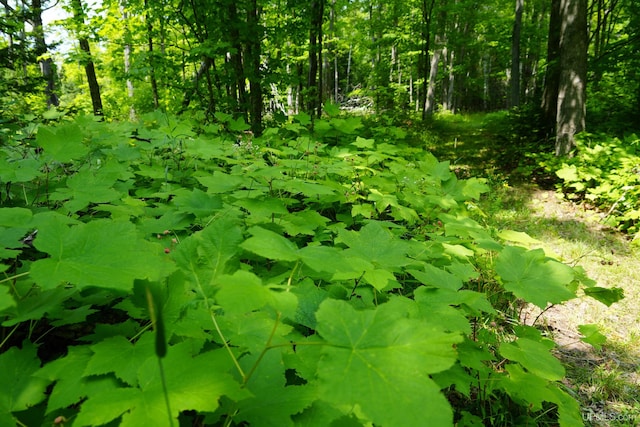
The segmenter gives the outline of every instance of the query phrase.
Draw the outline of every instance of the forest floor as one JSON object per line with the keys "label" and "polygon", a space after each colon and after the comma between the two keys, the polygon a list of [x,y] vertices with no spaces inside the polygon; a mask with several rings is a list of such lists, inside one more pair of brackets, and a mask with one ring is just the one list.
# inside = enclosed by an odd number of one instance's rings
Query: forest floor
{"label": "forest floor", "polygon": [[[553,189],[543,188],[534,182],[513,177],[495,160],[501,158],[499,138],[485,128],[482,117],[465,117],[461,119],[444,118],[433,123],[439,138],[432,150],[440,160],[449,160],[459,176],[485,176],[491,186],[491,192],[482,199],[481,208],[487,215],[487,224],[497,228],[522,231],[541,242],[537,246],[543,248],[548,255],[568,264],[582,267],[590,278],[596,281],[598,286],[609,288],[618,287],[624,290],[625,298],[609,307],[589,297],[582,297],[561,305],[554,306],[542,312],[536,307],[524,307],[520,315],[522,322],[539,326],[557,342],[557,355],[564,364],[567,372],[566,384],[579,400],[585,424],[595,426],[640,426],[640,308],[640,248],[630,242],[628,237],[602,224],[603,214],[567,200]],[[587,324],[596,326],[608,339],[599,349],[581,341],[578,326]]]}

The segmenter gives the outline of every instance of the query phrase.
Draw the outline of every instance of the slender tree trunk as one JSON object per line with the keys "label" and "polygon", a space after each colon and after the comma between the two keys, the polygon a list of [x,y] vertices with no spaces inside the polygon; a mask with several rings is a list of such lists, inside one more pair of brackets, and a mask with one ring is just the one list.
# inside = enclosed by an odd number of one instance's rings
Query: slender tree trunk
{"label": "slender tree trunk", "polygon": [[541,105],[543,114],[543,125],[548,135],[555,135],[558,99],[558,92],[560,77],[560,39],[562,18],[561,15],[561,2],[564,0],[552,0],[551,5],[547,51],[547,66],[545,76],[545,84],[543,92]]}
{"label": "slender tree trunk", "polygon": [[235,108],[236,112],[241,114],[247,120],[247,115],[248,107],[246,98],[245,77],[242,53],[243,51],[239,28],[239,21],[236,2],[230,1],[227,6],[229,35],[229,42],[233,49],[230,54],[230,60],[234,73],[231,92],[234,96]]}
{"label": "slender tree trunk", "polygon": [[[424,107],[424,111],[426,115],[432,115],[434,111],[435,107],[435,91],[437,72],[441,54],[443,49],[439,47],[434,52],[431,59],[430,68],[426,98]],[[438,36],[436,36],[436,44],[440,41]]]}
{"label": "slender tree trunk", "polygon": [[418,78],[421,79],[422,84],[418,91],[418,102],[422,110],[422,120],[428,116],[426,108],[427,104],[428,81],[427,76],[427,72],[430,71],[430,41],[431,37],[430,30],[433,12],[436,0],[422,0],[421,7],[422,18],[421,27],[421,31],[422,47],[418,65]]}
{"label": "slender tree trunk", "polygon": [[[100,88],[97,80],[94,63],[93,62],[88,38],[81,32],[78,40],[80,48],[84,55],[82,62],[87,77],[94,115],[99,116],[103,116],[103,107],[101,97]],[[71,0],[72,9],[74,18],[80,27],[84,26],[84,20],[85,16],[81,0]]]}
{"label": "slender tree trunk", "polygon": [[159,108],[159,98],[158,86],[156,76],[154,44],[153,31],[153,26],[152,17],[150,16],[149,9],[148,0],[144,1],[145,10],[147,11],[145,16],[147,28],[147,42],[149,58],[149,65],[150,69],[149,73],[150,81],[152,92],[153,104],[155,109]]}
{"label": "slender tree trunk", "polygon": [[454,64],[455,60],[455,51],[451,50],[449,53],[448,70],[449,70],[448,83],[448,87],[446,99],[446,103],[445,110],[448,110],[452,112],[455,112],[454,100],[455,80]]}
{"label": "slender tree trunk", "polygon": [[252,0],[247,13],[247,26],[252,37],[247,38],[246,58],[247,62],[247,77],[249,81],[250,91],[250,114],[251,128],[254,135],[258,136],[262,134],[262,119],[263,99],[261,83],[260,61],[262,37],[260,33],[258,8],[256,0]]}
{"label": "slender tree trunk", "polygon": [[129,112],[129,120],[134,121],[136,117],[136,113],[134,103],[134,86],[130,76],[131,68],[131,34],[128,25],[129,14],[126,8],[126,1],[121,1],[120,8],[122,16],[122,21],[124,25],[124,36],[125,42],[123,50],[123,57],[124,71],[126,78],[127,95],[130,103]]}
{"label": "slender tree trunk", "polygon": [[183,113],[190,104],[194,95],[198,92],[198,88],[199,82],[206,74],[214,62],[211,58],[205,57],[201,62],[199,67],[193,78],[193,83],[191,88],[185,92],[181,107],[179,114]]}
{"label": "slender tree trunk", "polygon": [[560,76],[558,92],[555,153],[559,156],[567,155],[573,148],[575,144],[575,135],[585,129],[586,103],[587,53],[588,46],[587,19],[587,0],[562,0],[561,4],[562,18],[560,42]]}
{"label": "slender tree trunk", "polygon": [[59,106],[59,101],[55,91],[55,77],[53,61],[48,54],[48,49],[44,35],[42,16],[42,4],[41,0],[32,0],[31,7],[33,31],[35,35],[36,54],[38,58],[41,73],[46,82],[46,90],[45,88],[47,107]]}
{"label": "slender tree trunk", "polygon": [[324,9],[324,0],[312,0],[311,9],[311,22],[309,36],[309,62],[308,85],[309,94],[308,97],[308,109],[310,114],[320,116],[322,111],[322,29]]}
{"label": "slender tree trunk", "polygon": [[521,65],[520,56],[520,52],[521,30],[522,26],[523,4],[524,0],[516,0],[515,9],[515,16],[512,34],[511,59],[511,80],[510,84],[511,94],[510,101],[511,107],[516,107],[520,105],[520,69]]}

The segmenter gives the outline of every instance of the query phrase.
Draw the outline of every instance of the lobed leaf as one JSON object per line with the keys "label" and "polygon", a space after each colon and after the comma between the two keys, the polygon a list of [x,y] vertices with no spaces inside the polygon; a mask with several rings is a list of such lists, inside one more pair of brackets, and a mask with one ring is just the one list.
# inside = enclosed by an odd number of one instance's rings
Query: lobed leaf
{"label": "lobed leaf", "polygon": [[357,405],[372,422],[379,425],[453,425],[453,414],[449,403],[429,375],[446,369],[453,365],[457,357],[453,345],[461,340],[460,336],[429,328],[422,322],[406,318],[397,306],[387,303],[373,309],[357,311],[345,301],[324,300],[316,314],[318,334],[329,344],[323,349],[324,356],[318,365],[321,398],[336,405]]}

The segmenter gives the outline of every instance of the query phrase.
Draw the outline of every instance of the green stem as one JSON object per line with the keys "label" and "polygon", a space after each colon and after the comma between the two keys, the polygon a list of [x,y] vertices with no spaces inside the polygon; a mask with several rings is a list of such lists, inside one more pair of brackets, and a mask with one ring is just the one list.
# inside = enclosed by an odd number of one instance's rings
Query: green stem
{"label": "green stem", "polygon": [[243,385],[246,385],[253,374],[257,368],[262,359],[269,349],[276,348],[271,346],[271,342],[276,332],[277,328],[279,324],[281,314],[278,311],[276,317],[272,330],[270,334],[267,342],[264,348],[245,377],[243,379]]}
{"label": "green stem", "polygon": [[31,273],[29,272],[22,272],[24,273],[17,274],[13,276],[0,280],[0,283],[4,283],[5,282],[14,280],[18,278],[23,277]]}
{"label": "green stem", "polygon": [[[211,306],[208,298],[196,273],[194,275],[197,287],[202,296],[204,301],[205,307],[209,313],[213,324],[220,339],[221,339],[222,343],[232,360],[237,370],[243,379],[245,378],[245,374],[243,370],[233,352],[220,328],[215,315]],[[195,266],[191,266],[193,271],[197,271],[196,270]]]}
{"label": "green stem", "polygon": [[20,324],[18,324],[14,326],[14,327],[0,344],[0,350],[10,338],[14,332],[18,329],[19,325]]}

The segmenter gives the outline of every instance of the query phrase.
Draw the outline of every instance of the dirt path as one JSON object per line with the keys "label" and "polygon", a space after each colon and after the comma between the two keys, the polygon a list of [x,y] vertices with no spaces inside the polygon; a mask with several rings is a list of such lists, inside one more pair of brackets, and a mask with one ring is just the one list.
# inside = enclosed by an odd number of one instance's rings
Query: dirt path
{"label": "dirt path", "polygon": [[[521,214],[528,214],[528,218],[521,217],[513,223],[514,227],[543,242],[540,246],[549,254],[569,264],[582,267],[588,276],[605,288],[619,287],[625,291],[625,298],[609,307],[589,297],[584,297],[550,308],[543,313],[536,307],[530,307],[521,314],[524,323],[542,325],[558,345],[557,354],[567,369],[566,385],[576,392],[582,406],[583,415],[586,424],[600,426],[617,425],[640,426],[640,311],[637,303],[640,299],[640,262],[625,236],[602,225],[598,213],[584,209],[558,197],[555,191],[530,188],[526,191],[516,187],[511,192],[528,195],[522,206]],[[581,341],[579,325],[595,324],[606,337],[606,341],[599,350]],[[614,422],[606,417],[614,413],[618,419]]]}
{"label": "dirt path", "polygon": [[[598,286],[609,288],[618,287],[624,290],[625,298],[609,307],[589,297],[582,297],[564,304],[552,307],[542,312],[536,307],[527,307],[520,315],[525,323],[540,326],[558,343],[557,354],[567,369],[566,385],[577,395],[586,425],[601,426],[640,426],[640,307],[640,247],[633,248],[628,239],[618,232],[602,225],[600,214],[569,202],[552,190],[546,190],[529,183],[516,182],[496,164],[500,148],[491,135],[466,123],[453,123],[446,124],[433,151],[440,160],[449,160],[459,177],[483,176],[488,178],[494,190],[483,200],[483,209],[490,217],[489,224],[497,228],[523,231],[539,241],[546,253],[570,265],[582,267],[588,277],[596,281]],[[608,338],[599,350],[581,341],[579,325],[594,324]],[[610,415],[615,415],[618,419],[612,421]]]}

